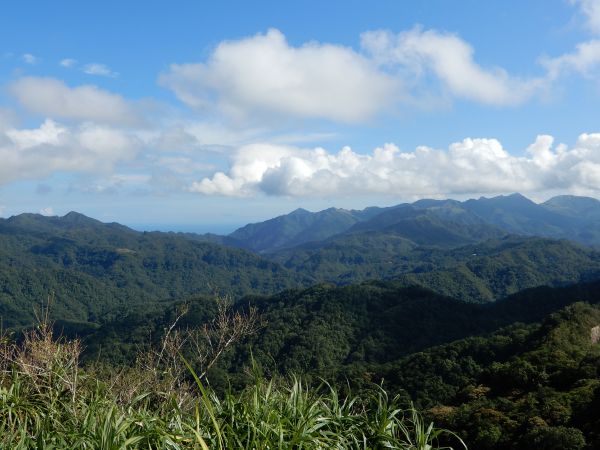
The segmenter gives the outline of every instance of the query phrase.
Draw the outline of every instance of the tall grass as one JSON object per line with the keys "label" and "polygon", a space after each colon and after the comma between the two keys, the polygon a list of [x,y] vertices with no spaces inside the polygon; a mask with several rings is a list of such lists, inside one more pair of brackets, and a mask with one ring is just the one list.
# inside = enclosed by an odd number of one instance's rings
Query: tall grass
{"label": "tall grass", "polygon": [[240,393],[227,393],[220,396],[202,382],[188,364],[190,382],[169,379],[171,372],[142,370],[138,368],[122,370],[79,367],[78,358],[81,347],[79,342],[52,338],[51,326],[41,325],[26,334],[23,344],[17,345],[5,337],[0,338],[0,449],[263,449],[398,449],[427,450],[441,448],[440,438],[466,449],[461,440],[448,431],[438,429],[426,422],[413,408],[403,409],[379,387],[358,396],[340,397],[336,389],[324,382],[320,388],[309,388],[298,377],[275,381],[256,376],[255,382]]}

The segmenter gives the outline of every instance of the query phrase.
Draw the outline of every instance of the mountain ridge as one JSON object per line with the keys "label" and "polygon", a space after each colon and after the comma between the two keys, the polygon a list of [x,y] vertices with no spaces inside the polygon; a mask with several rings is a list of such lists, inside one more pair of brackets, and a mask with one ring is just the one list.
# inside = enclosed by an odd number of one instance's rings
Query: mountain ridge
{"label": "mountain ridge", "polygon": [[[402,235],[402,217],[395,221],[390,220],[390,216],[401,215],[401,211],[427,211],[431,216],[447,222],[451,216],[461,225],[478,225],[482,228],[488,226],[506,234],[518,234],[526,236],[538,236],[559,239],[567,239],[587,245],[600,246],[600,201],[586,197],[568,196],[556,196],[542,203],[536,203],[521,194],[516,193],[489,198],[483,197],[463,201],[451,200],[422,199],[412,203],[403,203],[389,207],[368,207],[362,210],[347,210],[332,208],[316,212],[302,210],[302,221],[297,219],[297,212],[281,215],[263,222],[249,224],[236,230],[228,236],[239,240],[244,246],[260,253],[268,253],[290,248],[310,242],[323,242],[337,235],[360,230],[385,231],[383,225],[390,227],[396,225],[398,233]],[[456,232],[451,232],[446,236],[452,239],[456,239]],[[295,230],[290,234],[290,227]],[[350,218],[343,221],[342,217]]]}

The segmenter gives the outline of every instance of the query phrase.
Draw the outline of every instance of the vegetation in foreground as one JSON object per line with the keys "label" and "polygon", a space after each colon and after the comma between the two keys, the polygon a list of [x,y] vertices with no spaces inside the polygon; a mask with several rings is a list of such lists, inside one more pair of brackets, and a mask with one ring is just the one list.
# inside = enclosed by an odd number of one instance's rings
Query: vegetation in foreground
{"label": "vegetation in foreground", "polygon": [[442,448],[467,448],[452,432],[435,428],[412,408],[404,409],[381,388],[374,388],[359,397],[340,397],[335,389],[324,382],[320,388],[309,388],[298,379],[268,381],[257,375],[254,383],[238,393],[229,393],[219,396],[188,365],[187,378],[171,363],[151,358],[157,365],[149,368],[143,364],[148,358],[139,358],[136,366],[119,370],[98,366],[83,369],[79,367],[80,342],[54,338],[47,322],[26,333],[22,343],[17,345],[4,336],[0,342],[0,447],[14,449],[71,449],[183,448],[302,449],[373,449],[384,448],[420,450]]}
{"label": "vegetation in foreground", "polygon": [[[314,387],[322,377],[330,380],[342,392],[349,384],[356,393],[373,382],[382,383],[387,392],[401,396],[405,405],[412,401],[429,421],[455,432],[472,448],[480,450],[592,450],[600,447],[600,281],[560,288],[540,288],[529,290],[493,304],[481,305],[468,304],[441,297],[419,288],[395,288],[386,282],[339,288],[321,286],[302,291],[288,291],[273,297],[255,297],[249,302],[269,324],[250,336],[246,344],[234,346],[209,372],[212,387],[219,392],[230,385],[241,388],[252,384],[252,378],[242,371],[252,357],[265,372],[279,376],[295,372]],[[96,334],[88,336],[88,361],[122,351],[121,363],[135,358],[127,350],[144,342],[144,336],[157,336],[177,315],[171,308],[160,314],[129,316]],[[181,328],[197,326],[207,320],[203,313],[208,303],[199,299],[189,303],[189,313],[178,322]],[[233,305],[247,311],[249,305]]]}

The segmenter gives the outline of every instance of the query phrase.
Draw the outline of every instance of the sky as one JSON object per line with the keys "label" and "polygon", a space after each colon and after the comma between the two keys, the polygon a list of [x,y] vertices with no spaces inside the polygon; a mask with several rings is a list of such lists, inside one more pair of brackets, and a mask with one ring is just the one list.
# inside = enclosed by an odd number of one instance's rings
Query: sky
{"label": "sky", "polygon": [[600,0],[539,0],[315,1],[69,1],[52,2],[23,0],[0,5],[0,218],[26,212],[60,216],[74,210],[103,221],[115,221],[141,229],[228,232],[245,223],[259,221],[302,207],[311,210],[391,205],[423,198],[472,198],[519,192],[539,202],[561,193],[600,197]]}

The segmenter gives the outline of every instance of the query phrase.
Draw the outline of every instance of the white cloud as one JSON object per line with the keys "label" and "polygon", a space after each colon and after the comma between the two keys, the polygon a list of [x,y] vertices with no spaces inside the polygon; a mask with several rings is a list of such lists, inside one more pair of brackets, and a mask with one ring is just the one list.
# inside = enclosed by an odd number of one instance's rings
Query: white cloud
{"label": "white cloud", "polygon": [[173,90],[180,100],[194,108],[209,107],[215,102],[222,111],[237,117],[245,117],[260,114],[329,119],[344,122],[356,122],[368,119],[392,103],[400,88],[399,82],[386,74],[377,70],[369,60],[349,48],[336,45],[311,42],[298,47],[290,46],[281,32],[271,29],[267,33],[236,41],[226,41],[219,44],[205,64],[174,64],[160,78],[160,83]]}
{"label": "white cloud", "polygon": [[10,128],[0,134],[0,185],[16,180],[33,179],[47,176],[56,172],[76,172],[109,173],[118,162],[134,159],[140,145],[139,140],[122,131],[108,127],[89,123],[70,128],[48,119],[37,128],[31,129],[22,129]]}
{"label": "white cloud", "polygon": [[547,68],[549,78],[555,79],[562,75],[575,72],[587,77],[592,77],[597,74],[600,67],[600,40],[592,40],[577,44],[574,52],[565,54],[558,57],[552,58],[541,58],[541,64]]}
{"label": "white cloud", "polygon": [[474,61],[474,49],[466,42],[454,34],[442,33],[435,30],[426,30],[416,27],[409,31],[397,34],[382,30],[363,33],[361,39],[363,48],[369,52],[376,61],[391,67],[398,67],[403,74],[415,77],[418,82],[423,75],[432,73],[439,79],[447,91],[453,96],[495,105],[507,105],[516,104],[526,101],[539,91],[544,85],[543,79],[521,79],[510,76],[506,71],[500,68],[485,69]]}
{"label": "white cloud", "polygon": [[84,85],[71,88],[61,81],[53,78],[25,77],[16,81],[9,87],[10,91],[16,98],[22,106],[32,112],[50,117],[86,120],[117,124],[133,124],[138,120],[131,106],[120,96],[101,89],[92,85]]}
{"label": "white cloud", "polygon": [[571,0],[571,3],[579,6],[582,12],[586,17],[587,21],[587,25],[591,32],[600,34],[600,0]]}
{"label": "white cloud", "polygon": [[114,78],[119,76],[119,73],[112,71],[109,67],[104,64],[96,63],[90,63],[83,66],[82,71],[87,74],[92,75],[110,77]]}
{"label": "white cloud", "polygon": [[[600,40],[596,39],[592,39],[577,44],[572,52],[556,57],[551,57],[545,56],[540,59],[540,63],[546,68],[548,75],[548,79],[553,81],[562,76],[574,73],[581,75],[587,78],[597,78],[600,74]],[[595,33],[600,34],[600,0],[570,0],[570,3],[579,7],[582,13],[586,16],[588,29]]]}
{"label": "white cloud", "polygon": [[46,216],[55,216],[55,213],[52,207],[50,206],[40,209],[39,214]]}
{"label": "white cloud", "polygon": [[263,194],[281,196],[333,196],[384,195],[408,197],[441,196],[511,192],[538,193],[554,190],[600,193],[600,134],[583,134],[571,150],[562,144],[553,148],[553,137],[540,135],[523,156],[514,156],[507,152],[497,139],[468,139],[450,145],[447,150],[438,150],[422,146],[411,152],[403,152],[393,144],[387,144],[368,155],[357,154],[347,146],[337,153],[329,153],[322,148],[308,149],[266,144],[258,144],[242,147],[232,158],[228,173],[218,172],[211,177],[194,182],[190,187],[191,191],[207,195],[250,196]]}
{"label": "white cloud", "polygon": [[65,58],[60,61],[59,65],[66,68],[70,68],[74,67],[77,63],[77,60],[70,58]]}
{"label": "white cloud", "polygon": [[29,53],[26,53],[22,55],[21,58],[24,62],[30,65],[34,65],[38,63],[40,60],[39,58]]}
{"label": "white cloud", "polygon": [[233,117],[242,118],[270,117],[280,121],[283,117],[322,118],[344,122],[359,122],[364,121],[391,107],[406,103],[413,105],[420,103],[419,94],[440,83],[449,98],[462,98],[486,104],[509,105],[521,103],[529,99],[545,87],[545,78],[520,79],[510,75],[501,68],[484,68],[475,61],[473,48],[456,35],[416,28],[399,34],[383,31],[366,32],[361,37],[361,51],[333,44],[310,42],[298,47],[291,46],[280,31],[272,29],[266,33],[239,40],[220,42],[205,63],[187,64],[174,64],[158,79],[162,85],[172,90],[181,101],[194,108],[217,108]]}

